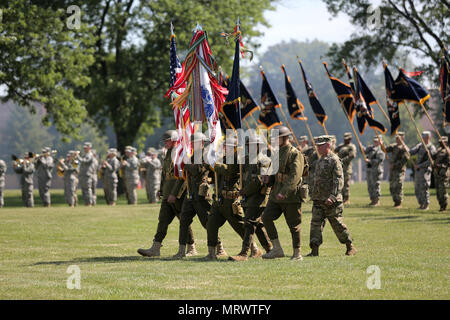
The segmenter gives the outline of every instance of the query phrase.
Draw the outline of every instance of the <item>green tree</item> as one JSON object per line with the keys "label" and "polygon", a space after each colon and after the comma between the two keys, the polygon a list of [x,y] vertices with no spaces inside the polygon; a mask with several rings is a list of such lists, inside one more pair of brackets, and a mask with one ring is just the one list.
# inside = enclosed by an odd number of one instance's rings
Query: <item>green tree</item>
{"label": "green tree", "polygon": [[10,0],[0,2],[0,84],[6,93],[1,100],[6,101],[12,100],[35,113],[34,101],[44,104],[46,112],[42,116],[42,123],[47,126],[54,122],[59,132],[65,135],[79,137],[80,126],[86,116],[85,103],[74,95],[74,89],[86,86],[89,82],[86,68],[94,62],[92,54],[93,50],[89,48],[93,43],[93,38],[88,27],[82,23],[76,28],[70,29],[66,23],[70,15],[66,12],[67,6],[51,7],[56,2],[48,1]]}

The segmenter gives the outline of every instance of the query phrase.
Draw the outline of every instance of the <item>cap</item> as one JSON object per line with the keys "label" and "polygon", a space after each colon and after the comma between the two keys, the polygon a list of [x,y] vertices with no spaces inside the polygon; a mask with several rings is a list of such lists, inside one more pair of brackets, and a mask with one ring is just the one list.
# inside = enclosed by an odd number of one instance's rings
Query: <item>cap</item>
{"label": "cap", "polygon": [[345,132],[344,135],[344,139],[351,139],[353,136],[351,132]]}
{"label": "cap", "polygon": [[156,154],[157,152],[155,148],[151,147],[150,146],[147,150],[147,153],[150,154]]}
{"label": "cap", "polygon": [[92,147],[92,143],[90,142],[84,142],[83,146],[84,148],[87,147],[91,148]]}
{"label": "cap", "polygon": [[198,131],[196,132],[192,135],[191,136],[191,142],[203,141],[207,141],[207,139],[205,135],[201,132]]}
{"label": "cap", "polygon": [[167,130],[163,135],[162,140],[169,140],[169,139],[173,141],[177,141],[178,139],[178,135],[177,131],[173,130]]}
{"label": "cap", "polygon": [[423,131],[422,133],[422,137],[431,136],[431,132],[429,131]]}
{"label": "cap", "polygon": [[397,136],[404,137],[405,136],[405,132],[401,131],[398,131],[396,135]]}
{"label": "cap", "polygon": [[376,136],[374,137],[373,138],[374,143],[375,141],[380,142],[380,139]]}
{"label": "cap", "polygon": [[331,143],[332,139],[331,136],[327,135],[324,135],[317,137],[316,141],[316,145],[322,145],[327,143]]}
{"label": "cap", "polygon": [[47,149],[45,146],[43,149],[42,147],[41,153],[45,153],[49,151]]}
{"label": "cap", "polygon": [[305,134],[304,136],[300,136],[299,141],[299,142],[308,141],[308,138]]}
{"label": "cap", "polygon": [[111,148],[109,149],[108,150],[108,154],[116,154],[117,153],[117,149],[115,148]]}
{"label": "cap", "polygon": [[446,142],[447,144],[448,140],[448,137],[446,136],[442,136],[440,139],[440,141]]}

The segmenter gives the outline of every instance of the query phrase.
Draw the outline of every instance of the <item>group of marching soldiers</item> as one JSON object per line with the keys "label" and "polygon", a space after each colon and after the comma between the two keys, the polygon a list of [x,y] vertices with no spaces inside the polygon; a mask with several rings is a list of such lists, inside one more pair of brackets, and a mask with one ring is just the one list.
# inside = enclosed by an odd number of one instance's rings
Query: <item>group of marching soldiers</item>
{"label": "group of marching soldiers", "polygon": [[[86,206],[95,206],[97,201],[96,190],[98,179],[102,179],[106,203],[113,206],[116,204],[119,175],[124,179],[124,188],[129,204],[137,204],[137,194],[136,190],[139,184],[141,175],[144,179],[149,203],[154,203],[158,201],[157,194],[159,188],[161,169],[161,163],[158,157],[158,151],[153,148],[149,148],[145,157],[139,160],[136,155],[136,149],[128,145],[125,149],[125,156],[119,159],[117,149],[110,148],[104,161],[100,162],[90,142],[85,142],[83,146],[83,155],[78,151],[69,151],[65,158],[56,159],[56,151],[47,147],[43,148],[41,154],[25,153],[22,160],[13,155],[13,170],[20,175],[20,182],[22,193],[22,199],[26,207],[34,207],[33,191],[34,187],[33,177],[37,170],[39,195],[44,207],[50,207],[51,203],[50,191],[53,169],[56,165],[58,175],[64,179],[64,195],[66,203],[72,208],[78,205],[77,187],[81,188],[83,201]],[[6,165],[4,161],[0,159],[0,207],[4,206],[3,193],[5,179]]]}

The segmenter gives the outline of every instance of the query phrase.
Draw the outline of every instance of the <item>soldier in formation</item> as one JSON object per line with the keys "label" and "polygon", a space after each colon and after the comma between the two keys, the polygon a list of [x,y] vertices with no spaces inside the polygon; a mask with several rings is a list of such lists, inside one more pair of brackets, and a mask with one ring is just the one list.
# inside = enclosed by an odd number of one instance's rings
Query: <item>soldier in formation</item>
{"label": "soldier in formation", "polygon": [[148,148],[146,157],[143,160],[141,164],[145,171],[145,182],[147,197],[149,203],[154,203],[158,201],[157,194],[159,187],[161,175],[161,168],[162,168],[160,160],[158,158],[158,154],[155,148]]}
{"label": "soldier in formation", "polygon": [[138,199],[136,190],[139,184],[139,168],[140,164],[138,159],[136,156],[136,149],[133,147],[129,147],[125,149],[127,159],[122,161],[121,165],[124,169],[124,176],[126,188],[127,192],[128,204],[136,205]]}
{"label": "soldier in formation", "polygon": [[74,207],[78,204],[78,200],[76,192],[78,184],[78,178],[79,168],[78,163],[75,162],[76,152],[72,150],[68,152],[65,160],[61,159],[58,163],[59,169],[64,175],[64,194],[66,202],[70,207]]}
{"label": "soldier in formation", "polygon": [[97,153],[95,149],[93,149],[92,152],[93,156],[92,165],[93,174],[92,175],[92,185],[91,190],[92,188],[92,206],[95,206],[97,198],[96,189],[98,181],[98,177],[99,165],[98,157]]}
{"label": "soldier in formation", "polygon": [[96,175],[97,173],[94,168],[95,164],[94,160],[94,156],[91,150],[93,145],[89,142],[85,142],[83,146],[84,152],[84,156],[77,155],[77,159],[80,164],[80,170],[79,175],[80,185],[82,190],[82,194],[85,206],[93,206],[93,195],[92,191],[93,177],[94,173]]}
{"label": "soldier in formation", "polygon": [[342,192],[343,200],[344,205],[349,203],[350,189],[350,182],[352,175],[352,162],[356,155],[356,146],[352,142],[352,133],[347,131],[344,135],[344,143],[338,145],[334,152],[337,154],[341,161],[343,169],[344,179],[344,184]]}
{"label": "soldier in formation", "polygon": [[22,199],[26,207],[34,207],[33,186],[33,178],[35,170],[35,167],[29,153],[25,153],[22,161],[15,161],[13,164],[13,169],[16,173],[21,175],[20,180],[21,189],[22,195]]}
{"label": "soldier in formation", "polygon": [[36,166],[38,181],[39,195],[44,207],[50,207],[51,203],[50,191],[49,190],[51,186],[52,172],[54,165],[54,161],[51,155],[51,148],[47,147],[42,149],[42,154],[37,157],[36,162]]}
{"label": "soldier in formation", "polygon": [[319,248],[322,243],[322,232],[325,225],[325,220],[327,219],[340,242],[346,245],[346,255],[352,255],[356,254],[356,249],[353,245],[353,241],[347,227],[343,222],[342,213],[343,213],[342,194],[342,190],[344,182],[344,177],[342,165],[338,156],[331,151],[332,139],[330,136],[320,136],[316,143],[320,157],[316,164],[313,192],[311,198],[313,202],[310,232],[310,242],[311,252],[308,256],[319,256]]}
{"label": "soldier in formation", "polygon": [[395,135],[396,143],[390,145],[385,148],[386,152],[390,153],[389,162],[389,167],[390,171],[389,176],[389,180],[390,192],[393,199],[395,208],[401,208],[403,199],[403,186],[405,178],[406,169],[406,165],[410,157],[409,149],[404,143],[404,139],[405,133],[400,131]]}
{"label": "soldier in formation", "polygon": [[103,186],[106,202],[109,205],[114,206],[116,205],[117,197],[118,175],[118,171],[120,167],[120,163],[117,157],[117,148],[110,148],[108,151],[107,158],[103,162],[100,169],[102,173],[103,182]]}
{"label": "soldier in formation", "polygon": [[1,209],[4,205],[4,196],[5,180],[5,176],[7,168],[6,164],[4,160],[0,159],[0,207]]}
{"label": "soldier in formation", "polygon": [[449,182],[450,174],[450,151],[447,145],[448,141],[448,137],[444,136],[440,139],[440,144],[439,148],[433,158],[434,162],[433,166],[436,190],[436,194],[440,207],[440,211],[446,211],[448,203],[448,197],[447,190]]}
{"label": "soldier in formation", "polygon": [[378,137],[373,137],[373,144],[365,148],[366,158],[366,165],[367,171],[366,171],[369,196],[371,201],[369,205],[374,206],[380,206],[381,190],[381,182],[383,175],[384,170],[383,163],[385,158],[385,154],[381,148],[380,141]]}
{"label": "soldier in formation", "polygon": [[436,150],[435,146],[431,142],[431,132],[425,130],[422,134],[422,138],[424,142],[427,147],[427,150],[422,143],[417,144],[415,147],[411,148],[409,152],[411,156],[417,155],[417,159],[414,166],[415,172],[414,178],[415,192],[416,197],[420,206],[419,209],[424,210],[428,210],[430,201],[430,194],[429,190],[431,183],[431,177],[432,167],[430,159],[430,155],[432,157],[436,155]]}

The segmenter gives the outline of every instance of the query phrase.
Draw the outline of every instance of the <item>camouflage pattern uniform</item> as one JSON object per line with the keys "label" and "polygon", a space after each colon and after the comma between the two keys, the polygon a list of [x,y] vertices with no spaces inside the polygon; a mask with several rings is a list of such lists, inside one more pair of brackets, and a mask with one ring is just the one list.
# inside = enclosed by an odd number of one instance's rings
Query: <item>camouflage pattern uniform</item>
{"label": "camouflage pattern uniform", "polygon": [[[77,205],[78,199],[77,201],[77,196],[76,192],[78,184],[78,180],[79,166],[73,165],[72,161],[66,161],[59,164],[62,168],[64,172],[64,194],[66,202],[69,206],[73,206]],[[70,152],[71,155],[74,155],[74,152]]]}
{"label": "camouflage pattern uniform", "polygon": [[[38,179],[39,196],[44,206],[50,206],[51,202],[50,194],[49,190],[51,186],[52,172],[51,172],[54,166],[54,162],[53,158],[49,155],[41,155],[36,161],[36,167]],[[51,152],[50,148],[45,148],[41,151],[44,153],[49,153]]]}
{"label": "camouflage pattern uniform", "polygon": [[[22,195],[22,199],[26,207],[34,207],[33,186],[33,177],[35,169],[33,162],[29,159],[24,161],[24,163],[20,164],[14,163],[13,168],[16,173],[21,174],[20,182],[21,186]],[[28,157],[28,155],[25,156]]]}
{"label": "camouflage pattern uniform", "polygon": [[[431,174],[432,170],[430,161],[426,150],[422,144],[418,144],[410,150],[410,155],[412,156],[417,154],[417,160],[416,164],[418,167],[415,171],[414,181],[415,189],[415,194],[421,209],[427,208],[430,202],[430,194],[429,190],[431,183]],[[436,149],[434,145],[430,142],[427,147],[432,157],[436,154]]]}
{"label": "camouflage pattern uniform", "polygon": [[450,160],[449,151],[447,147],[448,138],[445,135],[440,143],[440,146],[433,158],[434,162],[434,173],[436,190],[436,194],[440,207],[440,211],[446,211],[448,203],[448,198],[447,189],[449,184],[450,174]]}
{"label": "camouflage pattern uniform", "polygon": [[95,150],[93,150],[93,157],[92,168],[93,172],[92,179],[92,188],[91,186],[92,192],[92,205],[96,205],[97,196],[96,193],[96,189],[98,181],[98,176],[99,166],[98,155],[97,155]]}
{"label": "camouflage pattern uniform", "polygon": [[[367,181],[369,196],[371,200],[371,205],[378,205],[381,197],[381,181],[383,177],[384,167],[383,169],[383,164],[385,157],[385,155],[380,146],[380,145],[376,146],[372,145],[365,148],[366,157],[369,162],[365,164],[367,169],[366,171]],[[378,138],[375,137],[374,140]]]}
{"label": "camouflage pattern uniform", "polygon": [[2,160],[0,158],[0,208],[4,206],[4,196],[5,180],[5,175],[7,168],[6,163]]}
{"label": "camouflage pattern uniform", "polygon": [[350,142],[352,137],[351,133],[348,132],[344,134],[344,138],[345,142],[337,146],[334,153],[336,153],[340,159],[342,164],[344,177],[344,185],[342,190],[343,202],[348,202],[350,193],[350,182],[352,175],[352,161],[356,156],[357,151],[355,145]]}
{"label": "camouflage pattern uniform", "polygon": [[[343,213],[342,194],[342,190],[344,182],[343,171],[341,162],[338,156],[330,150],[328,154],[321,156],[316,165],[314,180],[314,191],[311,196],[313,202],[311,223],[310,232],[310,245],[312,252],[307,256],[318,256],[318,249],[322,242],[322,234],[326,219],[328,220],[339,241],[347,246],[347,250],[346,254],[351,255],[357,252],[352,245],[352,241],[348,228],[343,222],[342,213]],[[316,144],[319,146],[327,143],[331,143],[331,138],[328,136],[321,136]],[[331,203],[328,205],[326,200],[331,200]]]}
{"label": "camouflage pattern uniform", "polygon": [[108,157],[104,162],[102,166],[103,174],[103,185],[106,203],[109,205],[115,205],[117,198],[118,175],[118,171],[120,167],[120,163],[116,156],[117,152],[116,148],[112,148],[108,150],[108,154],[113,154],[113,157]]}
{"label": "camouflage pattern uniform", "polygon": [[124,175],[126,187],[128,198],[128,204],[137,204],[137,192],[136,190],[139,183],[139,161],[135,154],[136,150],[137,149],[133,148],[129,150],[134,154],[129,157],[123,165],[124,169]]}
{"label": "camouflage pattern uniform", "polygon": [[145,181],[147,197],[149,203],[157,202],[157,190],[158,192],[161,176],[161,168],[162,168],[160,160],[157,157],[153,159],[151,155],[156,154],[156,150],[152,148],[149,148],[150,156],[147,156],[142,163],[143,168],[145,168]]}
{"label": "camouflage pattern uniform", "polygon": [[[80,164],[79,180],[82,191],[82,195],[86,206],[91,206],[93,203],[92,185],[93,175],[98,173],[94,169],[94,158],[93,154],[91,150],[90,150],[82,157],[78,155],[77,158]],[[87,142],[84,145],[84,147],[92,147],[91,143]]]}
{"label": "camouflage pattern uniform", "polygon": [[315,168],[315,165],[319,157],[314,147],[312,146],[308,146],[302,150],[302,152],[308,165],[308,176],[305,177],[305,181],[308,186],[309,191],[309,195],[311,195],[313,191],[313,180]]}
{"label": "camouflage pattern uniform", "polygon": [[[403,144],[394,143],[386,147],[386,152],[391,153],[391,155],[389,158],[389,164],[390,172],[389,176],[390,192],[394,202],[394,206],[399,207],[403,200],[403,186],[405,178],[406,169],[406,165],[410,157],[408,151]],[[401,138],[404,134],[399,132],[397,140]]]}

